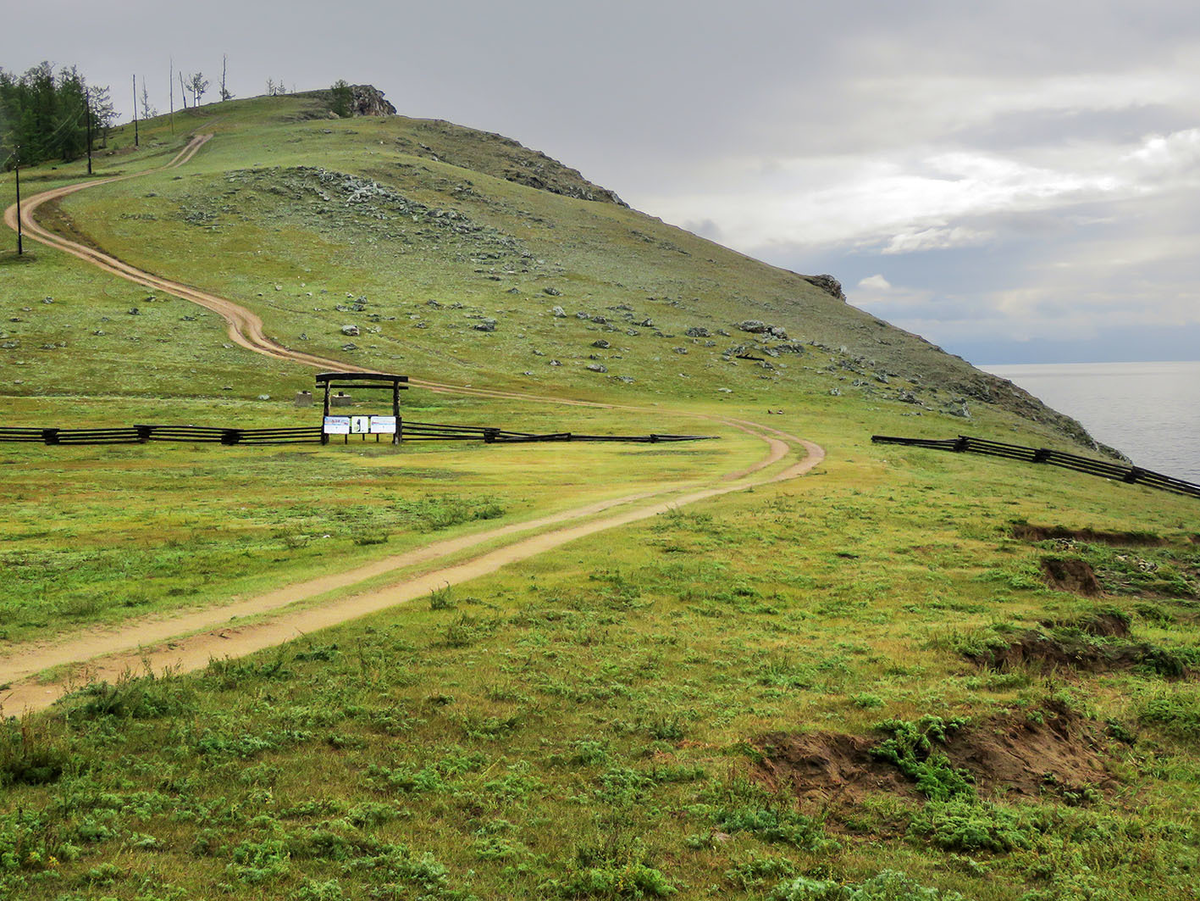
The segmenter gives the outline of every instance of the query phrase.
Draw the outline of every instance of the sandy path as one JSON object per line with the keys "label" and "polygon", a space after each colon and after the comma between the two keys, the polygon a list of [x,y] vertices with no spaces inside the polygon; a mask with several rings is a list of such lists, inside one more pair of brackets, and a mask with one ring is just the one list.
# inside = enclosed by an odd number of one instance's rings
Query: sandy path
{"label": "sandy path", "polygon": [[[48,706],[73,687],[92,679],[113,681],[123,673],[149,665],[155,671],[188,671],[201,668],[214,658],[242,656],[320,629],[425,596],[437,587],[462,583],[594,533],[645,519],[687,504],[759,485],[797,477],[820,463],[825,453],[818,445],[758,423],[692,414],[754,434],[767,444],[767,453],[753,466],[721,476],[709,487],[672,484],[469,535],[433,543],[347,571],[298,583],[249,599],[188,612],[178,616],[127,622],[114,629],[24,646],[0,659],[0,683],[10,686],[0,696],[0,711],[39,710]],[[264,336],[260,317],[226,299],[137,269],[109,255],[51,233],[35,222],[34,213],[42,204],[92,186],[137,177],[125,175],[68,186],[35,195],[22,204],[21,223],[28,236],[138,284],[194,302],[221,315],[228,322],[230,338],[245,349],[277,358],[340,372],[358,368],[339,361],[292,351]],[[557,403],[608,407],[613,405],[511,392],[469,388],[414,379],[409,383],[438,390]],[[195,137],[170,163],[151,172],[176,167],[188,162],[212,135]],[[354,591],[355,585],[405,571],[394,584]],[[772,475],[763,472],[802,448],[806,457]],[[54,680],[37,682],[34,674],[59,666],[64,671]],[[337,591],[337,599],[306,607],[301,603]],[[16,229],[16,205],[5,210],[5,223]],[[252,622],[229,624],[252,617]]]}

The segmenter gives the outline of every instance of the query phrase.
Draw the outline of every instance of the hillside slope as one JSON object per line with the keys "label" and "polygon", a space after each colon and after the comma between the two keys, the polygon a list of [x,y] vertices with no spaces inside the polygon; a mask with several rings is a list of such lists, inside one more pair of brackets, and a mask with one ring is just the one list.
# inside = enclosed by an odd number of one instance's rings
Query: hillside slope
{"label": "hillside slope", "polygon": [[[990,405],[1077,446],[1096,447],[1080,426],[1010,384],[845,303],[834,287],[756,261],[625,207],[616,195],[585,180],[579,173],[507,138],[441,122],[392,117],[328,120],[319,94],[229,103],[192,112],[187,128],[217,134],[186,173],[148,177],[131,198],[119,184],[85,192],[64,202],[61,213],[82,221],[89,237],[141,268],[173,273],[254,309],[282,344],[376,368],[514,387],[671,396],[751,403],[792,391],[904,403],[913,411],[963,417]],[[144,128],[152,140],[166,138],[162,124]]]}

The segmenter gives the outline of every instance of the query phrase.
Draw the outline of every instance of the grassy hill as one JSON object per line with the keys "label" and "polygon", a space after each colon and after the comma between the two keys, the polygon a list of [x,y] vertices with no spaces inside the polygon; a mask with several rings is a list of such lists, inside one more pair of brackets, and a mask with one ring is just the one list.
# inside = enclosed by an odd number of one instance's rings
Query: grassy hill
{"label": "grassy hill", "polygon": [[[10,710],[0,732],[0,895],[25,898],[518,898],[1023,899],[1192,898],[1200,855],[1199,531],[1196,500],[1018,463],[870,444],[874,432],[944,437],[958,433],[1095,452],[1083,429],[1018,389],[854,308],[804,276],[767,266],[634,211],[572,169],[499,135],[407,117],[330,119],[322,95],[234,100],[141,125],[142,147],[120,132],[97,174],[149,173],[76,193],[43,220],[138,267],[220,294],[254,310],[280,344],[350,363],[449,383],[620,406],[610,408],[410,390],[409,418],[579,432],[710,432],[723,440],[679,447],[600,445],[235,448],[184,445],[95,448],[0,445],[7,497],[0,527],[0,659],[42,640],[230,602],[453,538],[659,487],[708,484],[761,458],[762,443],[730,420],[751,420],[820,442],[829,454],[813,475],[723,495],[565,545],[421,600],[192,674],[158,674],[87,686],[42,715]],[[312,385],[312,369],[242,351],[214,314],[101,273],[39,245],[23,260],[0,255],[3,426],[181,422],[215,425],[312,424],[290,395]],[[154,173],[197,130],[216,134],[188,166]],[[22,175],[29,192],[82,178],[75,163]]]}

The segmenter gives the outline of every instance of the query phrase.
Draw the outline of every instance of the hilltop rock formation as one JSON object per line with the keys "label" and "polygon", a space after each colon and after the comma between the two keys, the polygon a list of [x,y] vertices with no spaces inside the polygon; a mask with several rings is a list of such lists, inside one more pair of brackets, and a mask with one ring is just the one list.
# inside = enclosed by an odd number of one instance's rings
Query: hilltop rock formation
{"label": "hilltop rock formation", "polygon": [[388,116],[397,114],[396,108],[384,98],[384,94],[372,85],[351,85],[352,99],[351,107],[353,116]]}

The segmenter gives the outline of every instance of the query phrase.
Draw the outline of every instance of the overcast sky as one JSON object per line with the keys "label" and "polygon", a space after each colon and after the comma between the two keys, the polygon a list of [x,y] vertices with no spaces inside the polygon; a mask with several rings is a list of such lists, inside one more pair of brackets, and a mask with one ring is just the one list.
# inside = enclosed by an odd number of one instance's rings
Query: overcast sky
{"label": "overcast sky", "polygon": [[327,86],[338,78],[377,85],[404,115],[440,118],[509,135],[576,167],[642,210],[775,264],[806,273],[829,272],[841,279],[852,302],[977,363],[1200,359],[1200,13],[1193,0],[1056,0],[808,2],[619,0],[582,4],[568,0],[329,2],[88,2],[41,0],[6,10],[0,28],[0,66],[18,73],[44,59],[77,66],[92,84],[109,84],[125,117],[132,107],[130,75],[146,76],[153,103],[166,109],[168,64],[219,79],[222,54],[229,56],[229,87],[240,98],[264,92],[268,78],[302,90]]}

